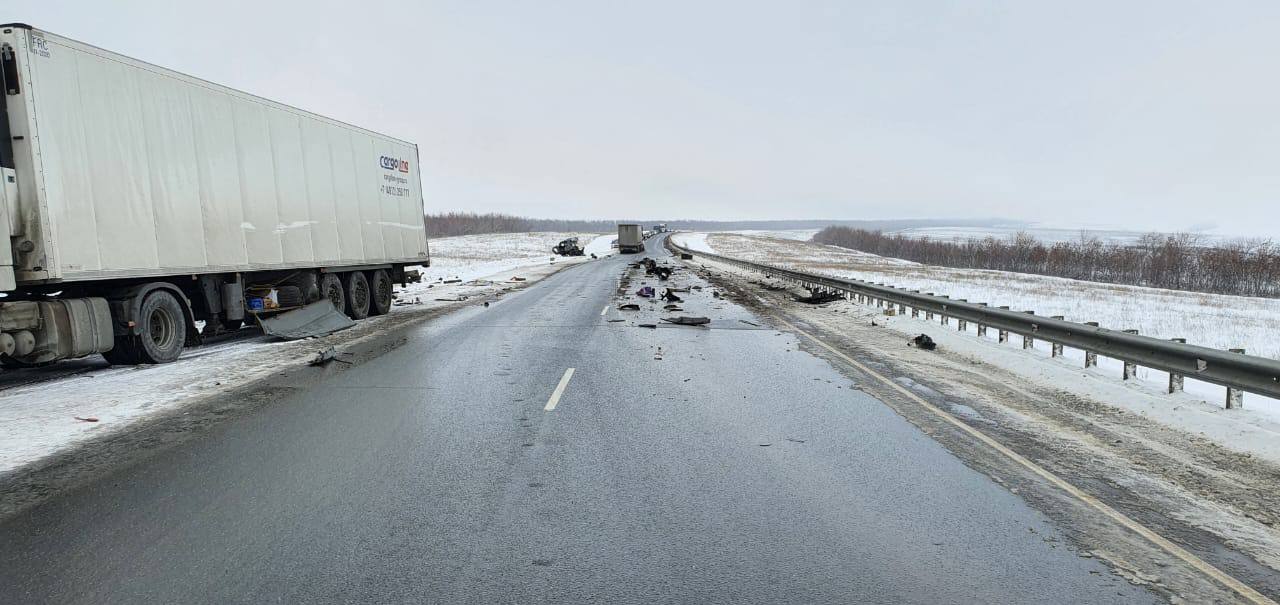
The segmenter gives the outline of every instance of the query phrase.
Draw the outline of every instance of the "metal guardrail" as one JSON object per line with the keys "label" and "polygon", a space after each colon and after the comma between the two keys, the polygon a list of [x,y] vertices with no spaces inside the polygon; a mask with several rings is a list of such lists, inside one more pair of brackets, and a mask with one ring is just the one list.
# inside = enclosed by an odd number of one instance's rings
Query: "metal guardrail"
{"label": "metal guardrail", "polygon": [[[814,288],[860,296],[922,311],[967,322],[1053,343],[1120,360],[1126,363],[1171,373],[1171,392],[1175,383],[1180,387],[1183,376],[1227,387],[1227,408],[1240,407],[1239,390],[1280,399],[1280,361],[1231,351],[1225,351],[1052,318],[974,303],[852,279],[843,279],[798,271],[687,249],[674,243],[669,236],[666,243],[674,250],[761,272]],[[1126,378],[1131,374],[1126,366]]]}

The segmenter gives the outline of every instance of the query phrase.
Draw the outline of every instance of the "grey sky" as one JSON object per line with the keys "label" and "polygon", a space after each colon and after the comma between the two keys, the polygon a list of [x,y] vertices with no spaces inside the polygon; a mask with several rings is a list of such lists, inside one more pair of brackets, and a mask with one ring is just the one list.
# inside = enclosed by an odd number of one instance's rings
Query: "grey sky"
{"label": "grey sky", "polygon": [[543,217],[850,218],[999,216],[1073,225],[1092,223],[1140,229],[1215,225],[1223,232],[1280,236],[1280,2],[774,2],[293,2],[71,2],[6,0],[0,20],[18,21],[416,142],[420,147],[428,210],[502,211]]}

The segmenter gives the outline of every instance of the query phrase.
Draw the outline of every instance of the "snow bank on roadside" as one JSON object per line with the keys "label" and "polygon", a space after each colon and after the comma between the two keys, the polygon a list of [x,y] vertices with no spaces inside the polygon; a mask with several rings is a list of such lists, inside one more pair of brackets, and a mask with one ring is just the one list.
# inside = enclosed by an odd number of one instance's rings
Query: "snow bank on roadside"
{"label": "snow bank on roadside", "polygon": [[[1220,349],[1245,348],[1249,354],[1280,358],[1280,300],[1198,293],[1100,283],[1018,273],[937,267],[820,244],[727,233],[700,234],[710,248],[727,256],[842,277],[856,278],[998,306],[1006,305],[1015,310],[1032,310],[1043,316],[1063,315],[1068,321],[1098,321],[1102,327],[1114,329],[1138,329],[1141,334],[1161,338],[1186,338],[1189,343]],[[1186,392],[1214,406],[1223,406],[1225,388],[1188,378],[1185,384]],[[1246,409],[1280,421],[1280,401],[1246,393]],[[1139,367],[1138,378],[1152,385],[1166,384],[1168,373]],[[1100,357],[1100,371],[1120,375],[1121,362]],[[1083,352],[1067,348],[1065,361],[1083,365]],[[917,330],[938,331],[923,321],[907,319],[918,324]],[[1047,352],[1050,344],[1040,341],[1036,347]],[[993,330],[987,338],[996,338]]]}
{"label": "snow bank on roadside", "polygon": [[[356,328],[320,339],[280,342],[259,334],[246,338],[188,349],[176,363],[155,366],[111,367],[100,356],[61,363],[80,365],[86,371],[61,378],[0,390],[0,473],[12,470],[102,434],[125,429],[145,418],[178,409],[190,401],[266,377],[283,367],[305,363],[320,349],[332,344],[341,348],[358,329],[376,326],[398,314],[427,311],[446,306],[463,297],[491,296],[512,285],[502,282],[518,275],[529,283],[547,277],[563,266],[590,261],[589,257],[557,257],[552,263],[550,247],[569,236],[596,237],[592,234],[537,233],[531,234],[495,234],[431,240],[432,266],[424,270],[424,282],[397,289],[398,302],[420,301],[415,304],[393,306],[392,315],[362,320]],[[463,279],[463,283],[443,284],[436,280],[443,277]],[[36,376],[37,370],[3,370]],[[96,422],[80,421],[75,418],[97,418]]]}
{"label": "snow bank on roadside", "polygon": [[693,251],[716,253],[717,252],[707,241],[709,233],[676,233],[671,236],[673,243]]}
{"label": "snow bank on roadside", "polygon": [[[1051,358],[1048,344],[1040,341],[1032,351],[1022,350],[1020,337],[1014,336],[1005,344],[998,343],[995,329],[985,337],[976,337],[976,326],[970,325],[965,332],[958,331],[956,321],[945,327],[936,320],[913,319],[909,315],[887,316],[877,307],[847,301],[838,301],[821,306],[797,305],[793,311],[812,323],[828,324],[838,329],[842,321],[865,325],[873,319],[879,327],[899,333],[904,345],[913,336],[926,332],[937,344],[941,351],[990,364],[1032,384],[1043,385],[1139,415],[1186,434],[1210,440],[1228,449],[1261,457],[1280,465],[1280,416],[1275,413],[1275,400],[1246,393],[1246,408],[1226,410],[1220,397],[1207,397],[1193,389],[1193,380],[1186,379],[1187,393],[1167,394],[1163,388],[1167,374],[1151,371],[1139,373],[1139,380],[1121,381],[1121,362],[1100,356],[1097,368],[1083,369],[1083,353],[1067,350],[1065,357]],[[760,274],[704,258],[703,263],[722,271],[758,280]],[[960,380],[950,376],[932,376],[936,380]],[[1206,384],[1221,397],[1222,388]]]}

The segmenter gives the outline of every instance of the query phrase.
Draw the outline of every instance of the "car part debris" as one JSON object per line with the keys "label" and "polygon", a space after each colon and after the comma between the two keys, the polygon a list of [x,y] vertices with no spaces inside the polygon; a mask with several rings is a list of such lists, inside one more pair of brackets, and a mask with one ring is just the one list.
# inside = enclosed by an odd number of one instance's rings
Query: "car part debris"
{"label": "car part debris", "polygon": [[662,321],[679,325],[688,325],[692,326],[710,324],[710,319],[706,317],[677,316],[679,317],[664,318],[660,318]]}
{"label": "car part debris", "polygon": [[641,307],[637,304],[633,303],[629,303],[618,306],[618,310],[623,311],[638,311]]}
{"label": "car part debris", "polygon": [[74,419],[78,421],[85,422],[95,423],[100,420],[96,417],[83,417],[75,416]]}
{"label": "car part debris", "polygon": [[393,302],[393,306],[400,306],[419,305],[423,303],[420,297],[415,297],[412,301],[402,300],[397,300]]}
{"label": "car part debris", "polygon": [[593,260],[598,258],[596,254],[594,253],[593,252],[590,256],[591,260],[592,258]]}
{"label": "car part debris", "polygon": [[638,327],[645,328],[656,329],[656,324],[648,323],[641,323],[643,324],[638,324],[637,323]]}
{"label": "car part debris", "polygon": [[932,338],[925,334],[920,334],[909,341],[908,346],[914,346],[924,350],[935,350],[937,345]]}
{"label": "car part debris", "polygon": [[683,310],[678,305],[674,304],[669,304],[663,306],[664,310],[669,311],[676,311]]}
{"label": "car part debris", "polygon": [[259,318],[259,322],[265,334],[288,340],[322,336],[355,326],[355,321],[336,309],[331,301],[326,298],[297,309],[278,314],[267,318]]}
{"label": "car part debris", "polygon": [[422,275],[420,271],[416,270],[407,270],[403,272],[405,283],[421,283],[422,279]]}
{"label": "car part debris", "polygon": [[307,364],[311,366],[318,366],[323,365],[331,361],[336,359],[337,354],[334,347],[331,346],[318,352]]}
{"label": "car part debris", "polygon": [[627,320],[623,319],[609,319],[608,322],[611,323],[623,322]]}
{"label": "car part debris", "polygon": [[681,253],[679,257],[683,260],[691,260],[693,259],[693,255],[689,253]]}
{"label": "car part debris", "polygon": [[810,296],[796,296],[795,301],[808,304],[823,304],[836,301],[841,299],[841,295],[832,292],[814,291],[810,291]]}
{"label": "car part debris", "polygon": [[526,278],[516,276],[512,276],[509,281],[514,282],[521,282],[526,281]]}
{"label": "car part debris", "polygon": [[435,298],[434,301],[449,302],[461,302],[467,300],[468,296],[457,296],[459,297],[447,298]]}
{"label": "car part debris", "polygon": [[463,281],[460,279],[455,279],[442,280],[444,281],[441,283],[448,284],[460,283]]}
{"label": "car part debris", "polygon": [[649,286],[643,286],[635,293],[639,296],[647,298],[651,298],[655,296],[655,291],[653,287]]}
{"label": "car part debris", "polygon": [[760,324],[750,321],[743,319],[739,319],[739,322],[753,326],[760,327]]}
{"label": "car part debris", "polygon": [[662,296],[663,299],[674,303],[683,302],[683,299],[678,296],[670,289],[666,289]]}

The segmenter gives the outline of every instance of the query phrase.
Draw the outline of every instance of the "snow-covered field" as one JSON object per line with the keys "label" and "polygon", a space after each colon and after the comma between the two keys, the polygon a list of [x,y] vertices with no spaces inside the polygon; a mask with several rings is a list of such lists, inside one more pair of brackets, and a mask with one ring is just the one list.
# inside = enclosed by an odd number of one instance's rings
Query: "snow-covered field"
{"label": "snow-covered field", "polygon": [[[843,277],[855,278],[997,306],[1009,306],[1015,310],[1031,310],[1042,316],[1060,315],[1073,322],[1096,321],[1108,329],[1137,329],[1141,334],[1161,338],[1186,338],[1189,343],[1221,349],[1244,348],[1251,354],[1280,359],[1280,300],[1208,294],[1109,284],[1008,272],[945,268],[888,258],[836,247],[791,240],[725,233],[695,234],[676,234],[677,239],[728,256]],[[1188,379],[1186,390],[1220,406],[1225,395],[1223,388]],[[1280,402],[1248,393],[1246,405],[1280,418]],[[1140,368],[1139,377],[1157,383],[1167,380],[1167,373]],[[1083,352],[1067,350],[1067,360],[1082,360]],[[1108,364],[1114,363],[1116,376],[1120,373],[1118,362],[1103,359],[1103,370],[1110,371]],[[1047,349],[1048,343],[1037,343]]]}
{"label": "snow-covered field", "polygon": [[[991,237],[1001,240],[1009,239],[1019,232],[1025,232],[1048,245],[1060,242],[1079,242],[1083,236],[1100,239],[1104,242],[1125,245],[1135,244],[1146,232],[1121,230],[1104,228],[1063,228],[1039,226],[1020,227],[922,227],[905,229],[889,232],[895,235],[899,234],[911,238],[919,239],[925,237],[935,240],[964,241]],[[1200,235],[1201,243],[1205,245],[1213,244],[1234,238],[1225,235],[1205,233]]]}
{"label": "snow-covered field", "polygon": [[548,263],[562,259],[551,252],[552,247],[565,238],[578,237],[587,254],[595,253],[599,256],[610,254],[609,241],[616,237],[591,233],[571,233],[545,232],[538,233],[485,234],[435,239],[429,241],[432,265],[428,267],[417,267],[423,274],[423,283],[429,283],[444,279],[461,279],[465,281],[492,276],[522,267]]}
{"label": "snow-covered field", "polygon": [[[600,239],[596,234],[526,233],[471,236],[430,240],[432,267],[425,268],[422,283],[395,288],[399,301],[389,316],[366,319],[350,330],[315,340],[280,342],[261,335],[187,350],[178,362],[158,366],[110,367],[99,357],[60,362],[86,371],[63,378],[0,389],[0,474],[101,434],[122,430],[146,418],[177,409],[208,396],[268,376],[284,368],[305,364],[321,347],[350,345],[354,339],[377,336],[380,324],[392,325],[406,314],[427,312],[452,304],[465,297],[491,297],[513,287],[509,278],[520,277],[528,284],[551,274],[560,267],[588,261],[590,256],[552,259],[551,247],[566,237],[579,236],[584,243]],[[609,237],[605,237],[603,253],[608,253]],[[445,284],[439,281],[456,279],[463,283]],[[29,375],[40,370],[18,370]],[[95,423],[75,418],[97,418]]]}

